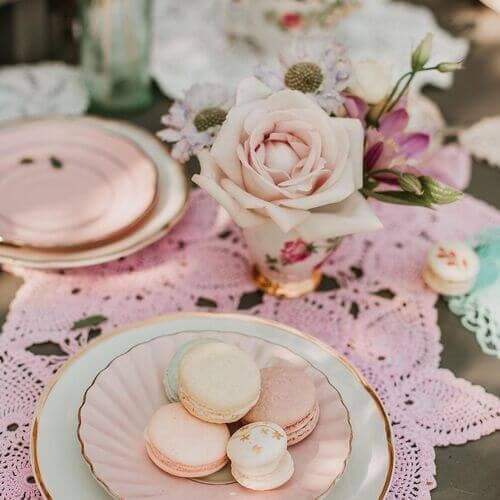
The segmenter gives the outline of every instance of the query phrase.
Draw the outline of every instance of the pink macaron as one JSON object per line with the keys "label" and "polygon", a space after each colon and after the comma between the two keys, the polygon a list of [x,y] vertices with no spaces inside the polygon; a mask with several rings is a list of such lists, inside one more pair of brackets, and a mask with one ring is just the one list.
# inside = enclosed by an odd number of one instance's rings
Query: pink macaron
{"label": "pink macaron", "polygon": [[153,414],[145,431],[146,449],[151,461],[161,469],[170,474],[181,477],[202,477],[220,470],[228,461],[226,451],[227,444],[230,436],[227,425],[205,422],[193,416],[179,403],[173,403],[162,406]]}
{"label": "pink macaron", "polygon": [[316,396],[315,386],[304,370],[288,366],[265,367],[261,371],[261,394],[257,403],[243,418],[243,423],[250,423],[262,421],[274,422],[285,430],[289,446],[299,443],[313,432],[319,420],[319,407]]}

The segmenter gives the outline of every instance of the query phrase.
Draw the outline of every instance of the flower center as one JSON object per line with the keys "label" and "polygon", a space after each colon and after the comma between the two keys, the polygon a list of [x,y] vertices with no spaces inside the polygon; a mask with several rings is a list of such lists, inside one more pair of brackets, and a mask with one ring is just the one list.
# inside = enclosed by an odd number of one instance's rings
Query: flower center
{"label": "flower center", "polygon": [[207,130],[212,127],[222,125],[225,120],[227,113],[226,111],[220,108],[214,107],[206,108],[197,113],[194,119],[194,124],[198,132],[203,132]]}
{"label": "flower center", "polygon": [[317,64],[308,62],[301,62],[290,66],[286,72],[284,81],[286,86],[291,89],[300,91],[306,93],[314,93],[319,89],[323,81],[323,75],[321,69]]}

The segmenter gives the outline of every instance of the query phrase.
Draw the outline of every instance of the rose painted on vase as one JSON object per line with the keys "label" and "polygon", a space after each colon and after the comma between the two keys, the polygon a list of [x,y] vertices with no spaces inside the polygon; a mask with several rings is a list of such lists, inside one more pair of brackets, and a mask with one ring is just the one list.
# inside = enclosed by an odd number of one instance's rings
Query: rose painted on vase
{"label": "rose painted on vase", "polygon": [[283,265],[288,265],[303,261],[309,257],[315,250],[313,245],[306,242],[303,239],[299,238],[298,239],[285,242],[280,252],[280,260]]}

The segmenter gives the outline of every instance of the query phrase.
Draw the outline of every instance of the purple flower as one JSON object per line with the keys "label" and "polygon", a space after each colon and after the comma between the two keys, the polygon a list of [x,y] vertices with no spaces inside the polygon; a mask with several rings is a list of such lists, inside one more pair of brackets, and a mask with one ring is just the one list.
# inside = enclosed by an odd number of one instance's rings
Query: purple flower
{"label": "purple flower", "polygon": [[192,156],[204,148],[211,146],[220,127],[225,119],[227,112],[233,103],[233,99],[229,92],[222,86],[217,84],[195,84],[185,92],[184,98],[175,101],[171,106],[167,114],[162,117],[162,123],[166,128],[156,134],[166,142],[174,143],[172,150],[172,157],[184,163]]}
{"label": "purple flower", "polygon": [[[428,134],[416,132],[405,132],[409,121],[408,112],[403,107],[385,114],[380,121],[380,128],[369,127],[366,131],[364,166],[367,172],[379,169],[396,169],[401,172],[419,173],[416,168],[421,156],[429,146],[430,138]],[[379,179],[388,182],[397,182],[396,177],[388,174],[380,174]]]}
{"label": "purple flower", "polygon": [[287,88],[300,91],[310,96],[329,114],[333,114],[341,110],[344,99],[341,93],[349,84],[351,73],[351,65],[344,48],[336,44],[331,37],[319,36],[314,36],[294,39],[290,45],[281,51],[279,57],[279,64],[275,66],[261,65],[255,69],[255,76],[274,91],[278,91]]}

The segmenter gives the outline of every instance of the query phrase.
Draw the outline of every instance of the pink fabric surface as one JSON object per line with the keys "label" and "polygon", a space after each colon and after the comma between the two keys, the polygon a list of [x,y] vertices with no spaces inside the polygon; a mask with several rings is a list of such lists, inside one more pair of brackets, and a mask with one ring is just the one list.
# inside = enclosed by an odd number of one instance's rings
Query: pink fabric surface
{"label": "pink fabric surface", "polygon": [[[247,307],[247,294],[257,293],[249,275],[249,261],[238,229],[204,192],[192,192],[189,210],[175,229],[162,240],[141,252],[119,261],[90,268],[63,272],[48,272],[13,269],[26,280],[12,304],[0,342],[0,498],[39,498],[28,459],[30,421],[35,403],[47,381],[66,359],[99,333],[98,328],[70,331],[74,321],[88,315],[102,314],[108,318],[103,328],[108,329],[161,314],[184,310],[237,311],[274,319],[314,334],[347,356],[359,367],[383,400],[392,421],[396,453],[395,474],[388,498],[393,499],[430,498],[430,491],[435,485],[434,447],[464,443],[500,429],[500,400],[439,366],[442,347],[435,306],[436,294],[426,289],[420,277],[429,245],[436,239],[467,237],[488,226],[500,223],[500,213],[482,202],[467,196],[457,204],[432,210],[375,205],[385,227],[383,231],[346,238],[324,267],[326,277],[320,290],[301,299],[283,300],[257,294],[261,303],[251,308]],[[32,346],[50,341],[58,354],[42,356],[31,353]]]}

